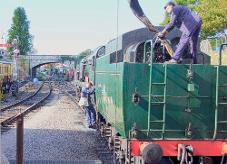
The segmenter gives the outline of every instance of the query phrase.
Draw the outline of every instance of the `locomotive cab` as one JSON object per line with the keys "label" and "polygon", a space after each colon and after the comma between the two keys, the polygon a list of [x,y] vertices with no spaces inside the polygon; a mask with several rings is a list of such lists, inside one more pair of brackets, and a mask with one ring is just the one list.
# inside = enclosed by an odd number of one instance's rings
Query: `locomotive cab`
{"label": "locomotive cab", "polygon": [[[124,60],[125,62],[134,63],[150,63],[150,57],[152,52],[153,54],[153,63],[163,63],[171,59],[171,57],[165,47],[161,42],[161,40],[157,39],[154,41],[150,40],[143,42],[137,43],[130,46],[126,49],[125,54]],[[183,64],[190,63],[191,55],[189,50],[189,46],[188,46],[185,51],[182,58],[182,62],[185,63]],[[174,50],[175,50],[179,41],[179,38],[175,38],[172,40],[168,42],[170,42],[173,49]]]}

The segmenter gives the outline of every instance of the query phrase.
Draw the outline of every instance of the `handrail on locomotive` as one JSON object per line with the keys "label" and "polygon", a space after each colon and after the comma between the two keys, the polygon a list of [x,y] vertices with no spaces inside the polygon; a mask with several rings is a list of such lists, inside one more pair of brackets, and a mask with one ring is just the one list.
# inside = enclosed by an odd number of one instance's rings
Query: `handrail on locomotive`
{"label": "handrail on locomotive", "polygon": [[222,44],[221,44],[219,52],[219,65],[222,65],[222,53],[225,46],[227,47],[227,42]]}

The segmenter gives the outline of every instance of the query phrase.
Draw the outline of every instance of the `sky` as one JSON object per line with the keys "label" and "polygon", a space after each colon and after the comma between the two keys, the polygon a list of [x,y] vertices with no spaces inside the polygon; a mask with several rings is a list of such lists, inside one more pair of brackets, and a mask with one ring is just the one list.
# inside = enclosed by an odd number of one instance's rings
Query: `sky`
{"label": "sky", "polygon": [[[132,30],[143,27],[143,26],[132,13],[129,7],[127,0],[119,0],[119,31],[117,34],[117,0],[0,0],[0,37],[8,31],[12,23],[13,10],[18,7],[24,7],[28,18],[30,22],[30,32],[34,37],[33,43],[34,47],[38,52],[38,54],[57,55],[75,55],[87,49],[92,49],[105,44],[110,40],[123,33]],[[163,6],[169,0],[140,0],[140,3],[145,13],[152,23],[156,25],[160,24],[164,18],[164,11]]]}

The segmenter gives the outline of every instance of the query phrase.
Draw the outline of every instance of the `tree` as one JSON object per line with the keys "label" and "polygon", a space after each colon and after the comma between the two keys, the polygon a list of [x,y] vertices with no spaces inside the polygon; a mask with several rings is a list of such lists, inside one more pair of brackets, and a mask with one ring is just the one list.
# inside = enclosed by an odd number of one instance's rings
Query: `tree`
{"label": "tree", "polygon": [[199,14],[201,17],[203,21],[202,30],[202,37],[205,38],[208,36],[212,36],[218,32],[224,31],[225,28],[227,28],[227,1],[225,0],[200,0],[200,3],[195,9]]}
{"label": "tree", "polygon": [[[20,51],[20,55],[26,55],[31,51],[33,46],[32,43],[32,36],[29,32],[29,25],[30,23],[27,18],[26,13],[24,8],[20,7],[19,6],[16,10],[15,8],[13,19],[12,17],[12,22],[13,22],[10,29],[9,30],[9,34],[8,38],[7,43],[12,44],[13,40],[16,39],[17,39],[17,44],[18,48]],[[10,48],[8,49],[11,54],[12,54],[13,48]]]}
{"label": "tree", "polygon": [[73,56],[62,55],[60,56],[61,58],[62,63],[66,61],[71,61],[69,62],[73,61],[75,65],[74,66],[76,69],[76,66],[80,63],[82,59],[92,54],[90,53],[93,52],[89,49],[86,50],[82,52],[77,55]]}
{"label": "tree", "polygon": [[174,0],[176,4],[180,5],[189,6],[191,8],[193,8],[193,6],[196,6],[194,5],[198,3],[198,0]]}

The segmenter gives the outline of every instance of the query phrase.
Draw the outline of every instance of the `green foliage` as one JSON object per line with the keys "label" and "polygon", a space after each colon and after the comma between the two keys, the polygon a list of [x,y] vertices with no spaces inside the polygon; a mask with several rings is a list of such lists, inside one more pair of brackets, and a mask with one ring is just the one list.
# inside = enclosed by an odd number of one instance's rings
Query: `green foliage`
{"label": "green foliage", "polygon": [[208,36],[212,36],[216,33],[221,31],[225,28],[227,28],[227,1],[225,0],[201,0],[200,3],[195,9],[199,14],[201,17],[203,21],[202,30],[202,37],[205,38]]}
{"label": "green foliage", "polygon": [[163,25],[167,25],[170,21],[170,16],[166,13],[165,12],[165,17],[162,23],[160,24]]}
{"label": "green foliage", "polygon": [[38,72],[37,75],[38,80],[40,81],[44,81],[46,79],[46,75],[44,73],[40,72]]}
{"label": "green foliage", "polygon": [[91,51],[92,50],[88,49],[84,51],[79,54],[74,56],[70,56],[62,55],[61,58],[62,62],[67,61],[74,61],[75,65],[75,67],[78,65],[83,58],[91,54]]}
{"label": "green foliage", "polygon": [[[31,50],[33,45],[32,44],[32,37],[30,33],[29,32],[29,25],[30,23],[27,18],[26,13],[24,8],[20,7],[19,6],[16,10],[15,8],[13,19],[12,17],[12,22],[13,22],[10,29],[9,30],[9,38],[7,42],[7,43],[12,44],[14,38],[18,40],[18,48],[20,51],[20,55],[27,55]],[[13,48],[9,48],[10,55],[11,53],[12,55]]]}
{"label": "green foliage", "polygon": [[176,4],[186,6],[194,6],[197,2],[199,0],[174,0]]}

